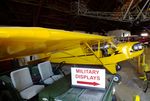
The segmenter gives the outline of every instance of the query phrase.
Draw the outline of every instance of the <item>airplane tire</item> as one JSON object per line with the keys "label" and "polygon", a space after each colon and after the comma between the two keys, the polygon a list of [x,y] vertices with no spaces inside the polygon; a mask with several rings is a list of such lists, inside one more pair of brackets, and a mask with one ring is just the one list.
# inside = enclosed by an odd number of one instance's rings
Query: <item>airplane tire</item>
{"label": "airplane tire", "polygon": [[121,80],[121,76],[118,74],[116,74],[113,79],[114,82],[119,83]]}
{"label": "airplane tire", "polygon": [[116,66],[116,71],[120,71],[122,68],[118,63]]}
{"label": "airplane tire", "polygon": [[116,95],[112,95],[112,101],[117,101]]}

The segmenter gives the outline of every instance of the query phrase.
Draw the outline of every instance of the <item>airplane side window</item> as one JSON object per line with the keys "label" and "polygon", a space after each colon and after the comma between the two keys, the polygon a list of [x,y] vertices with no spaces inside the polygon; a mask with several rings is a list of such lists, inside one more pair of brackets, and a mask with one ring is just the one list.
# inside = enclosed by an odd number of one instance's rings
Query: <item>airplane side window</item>
{"label": "airplane side window", "polygon": [[83,49],[84,53],[87,55],[92,53],[90,49],[85,45],[84,44],[80,44],[82,49]]}
{"label": "airplane side window", "polygon": [[92,50],[94,51],[98,51],[98,44],[94,44],[93,46],[92,44]]}

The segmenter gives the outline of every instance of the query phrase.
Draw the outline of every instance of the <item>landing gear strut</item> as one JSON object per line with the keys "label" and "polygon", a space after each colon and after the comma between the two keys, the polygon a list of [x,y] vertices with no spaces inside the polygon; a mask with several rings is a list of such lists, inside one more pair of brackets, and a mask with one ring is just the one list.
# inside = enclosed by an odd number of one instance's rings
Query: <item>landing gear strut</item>
{"label": "landing gear strut", "polygon": [[122,68],[118,63],[116,66],[116,71],[120,71]]}

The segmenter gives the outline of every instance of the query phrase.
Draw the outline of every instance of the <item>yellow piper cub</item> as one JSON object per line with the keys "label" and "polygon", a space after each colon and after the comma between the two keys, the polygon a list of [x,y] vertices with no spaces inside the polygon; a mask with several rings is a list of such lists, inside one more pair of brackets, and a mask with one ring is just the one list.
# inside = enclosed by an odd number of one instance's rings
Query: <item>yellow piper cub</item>
{"label": "yellow piper cub", "polygon": [[143,53],[143,48],[141,44],[136,42],[121,43],[115,46],[112,42],[104,43],[99,41],[99,42],[92,43],[93,41],[90,43],[81,43],[80,46],[73,49],[68,50],[61,52],[59,52],[51,54],[50,58],[48,59],[52,62],[59,63],[59,62],[64,61],[67,63],[72,64],[80,64],[97,65],[103,65],[107,70],[113,74],[116,74],[116,70],[119,70],[120,68],[120,66],[116,64],[121,61],[127,60],[131,58],[136,57]]}
{"label": "yellow piper cub", "polygon": [[65,63],[72,64],[76,64],[97,65],[103,65],[103,67],[107,69],[110,73],[115,74],[116,74],[116,70],[120,69],[120,66],[117,65],[118,62],[122,61],[141,55],[143,52],[143,48],[141,44],[136,42],[130,42],[124,43],[114,44],[111,37],[102,36],[98,35],[94,35],[76,32],[72,32],[61,30],[51,29],[36,27],[0,27],[0,47],[1,45],[0,54],[0,60],[2,60],[14,58],[36,54],[42,54],[41,58],[45,57],[49,57],[50,62],[59,63],[65,60]]}

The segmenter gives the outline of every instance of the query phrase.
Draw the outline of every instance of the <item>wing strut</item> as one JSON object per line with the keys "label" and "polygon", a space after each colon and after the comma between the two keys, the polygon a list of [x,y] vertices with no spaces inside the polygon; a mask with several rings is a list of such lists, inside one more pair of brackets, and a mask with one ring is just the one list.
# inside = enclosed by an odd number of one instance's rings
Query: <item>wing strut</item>
{"label": "wing strut", "polygon": [[89,44],[85,42],[84,44],[87,46],[94,55],[100,62],[103,66],[103,64],[101,60],[100,60],[98,56],[97,56],[89,45]]}

